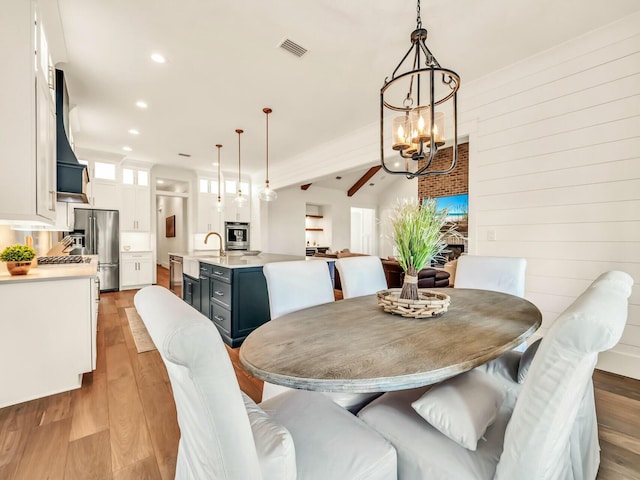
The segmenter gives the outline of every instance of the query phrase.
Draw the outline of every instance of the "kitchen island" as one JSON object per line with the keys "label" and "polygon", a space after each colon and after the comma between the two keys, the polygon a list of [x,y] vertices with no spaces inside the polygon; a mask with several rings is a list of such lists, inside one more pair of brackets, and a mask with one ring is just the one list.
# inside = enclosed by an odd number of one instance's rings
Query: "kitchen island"
{"label": "kitchen island", "polygon": [[12,276],[7,272],[4,264],[0,264],[0,300],[3,310],[0,321],[0,408],[30,400],[78,388],[82,382],[82,375],[95,369],[97,320],[99,295],[97,277],[97,258],[88,263],[53,265],[41,265],[31,269],[27,275]]}
{"label": "kitchen island", "polygon": [[183,300],[198,310],[210,319],[218,329],[225,343],[232,347],[240,346],[248,334],[261,325],[270,320],[268,295],[266,281],[261,268],[268,263],[288,261],[326,261],[332,280],[334,273],[334,263],[332,259],[265,253],[258,255],[239,255],[239,252],[232,252],[227,256],[220,257],[209,252],[183,253],[169,253],[183,258]]}

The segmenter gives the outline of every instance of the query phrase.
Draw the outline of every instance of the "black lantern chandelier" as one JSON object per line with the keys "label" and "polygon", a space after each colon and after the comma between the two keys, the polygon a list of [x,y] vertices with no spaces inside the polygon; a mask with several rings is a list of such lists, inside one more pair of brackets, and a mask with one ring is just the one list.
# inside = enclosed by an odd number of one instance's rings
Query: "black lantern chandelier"
{"label": "black lantern chandelier", "polygon": [[[380,91],[380,141],[381,163],[384,170],[391,174],[402,174],[410,178],[447,174],[455,168],[457,161],[457,94],[460,84],[460,76],[453,71],[442,67],[426,45],[427,30],[423,28],[420,13],[420,0],[417,1],[417,27],[411,34],[411,46],[393,72],[391,78],[387,77]],[[453,150],[452,161],[449,167],[443,170],[436,170],[431,167],[437,151],[445,142],[445,114],[442,110],[450,105],[452,109],[453,135]],[[389,111],[395,112],[396,116],[392,119],[391,142],[392,149],[397,152],[401,159],[385,159],[385,115]]]}

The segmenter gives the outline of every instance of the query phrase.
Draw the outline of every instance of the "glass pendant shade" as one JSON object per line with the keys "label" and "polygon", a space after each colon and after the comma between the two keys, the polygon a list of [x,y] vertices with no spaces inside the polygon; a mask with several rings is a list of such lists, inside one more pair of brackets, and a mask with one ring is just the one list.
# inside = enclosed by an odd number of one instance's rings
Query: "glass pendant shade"
{"label": "glass pendant shade", "polygon": [[264,188],[260,190],[259,195],[259,199],[262,201],[268,202],[273,201],[277,199],[277,193],[273,190],[270,187],[268,181],[267,181]]}
{"label": "glass pendant shade", "polygon": [[266,116],[266,174],[265,185],[258,194],[260,200],[267,202],[273,201],[277,199],[277,193],[270,188],[269,181],[269,116],[272,112],[271,108],[266,107],[262,109]]}
{"label": "glass pendant shade", "polygon": [[238,190],[237,194],[233,201],[236,206],[241,207],[247,204],[247,199],[245,195],[243,195],[242,191]]}
{"label": "glass pendant shade", "polygon": [[413,127],[411,143],[418,145],[422,140],[429,147],[431,139],[434,136],[437,147],[445,144],[443,134],[445,131],[445,115],[441,112],[435,112],[434,117],[434,126],[431,125],[431,109],[428,107],[419,107],[411,110],[411,124]]}

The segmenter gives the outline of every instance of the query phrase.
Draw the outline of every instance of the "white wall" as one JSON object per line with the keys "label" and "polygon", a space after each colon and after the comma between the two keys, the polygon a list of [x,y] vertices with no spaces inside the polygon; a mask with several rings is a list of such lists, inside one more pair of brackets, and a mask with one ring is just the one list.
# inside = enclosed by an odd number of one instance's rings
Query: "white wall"
{"label": "white wall", "polygon": [[377,209],[377,198],[359,192],[353,197],[348,197],[345,191],[320,187],[312,185],[308,190],[302,191],[298,185],[278,190],[278,199],[267,206],[263,203],[262,208],[268,208],[268,252],[296,255],[304,255],[306,242],[305,237],[305,217],[307,204],[322,205],[325,224],[325,238],[328,242],[331,250],[350,248],[350,210],[351,206]]}
{"label": "white wall", "polygon": [[[156,200],[157,250],[157,258],[156,262],[166,268],[169,268],[169,252],[183,252],[188,250],[189,236],[189,231],[187,225],[187,216],[186,199],[181,197],[173,196],[165,196],[158,193]],[[166,237],[166,218],[175,215],[175,237]]]}
{"label": "white wall", "polygon": [[460,103],[464,127],[470,134],[470,253],[485,255],[523,256],[527,259],[526,297],[538,306],[543,313],[542,333],[547,330],[561,312],[602,272],[616,268],[630,273],[636,282],[630,302],[628,323],[620,344],[600,357],[599,367],[639,379],[640,376],[640,235],[640,13],[627,18],[462,87]]}
{"label": "white wall", "polygon": [[379,197],[378,212],[378,234],[379,256],[385,258],[394,255],[394,249],[393,234],[390,219],[391,214],[400,201],[417,201],[418,193],[418,179],[416,178],[410,180],[403,176],[398,176],[388,186],[384,194]]}

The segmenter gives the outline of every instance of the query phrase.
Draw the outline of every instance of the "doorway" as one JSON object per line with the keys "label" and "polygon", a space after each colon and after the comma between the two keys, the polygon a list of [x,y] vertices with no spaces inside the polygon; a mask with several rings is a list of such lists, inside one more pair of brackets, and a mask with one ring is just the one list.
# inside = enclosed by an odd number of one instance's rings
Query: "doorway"
{"label": "doorway", "polygon": [[375,242],[375,209],[365,208],[351,207],[351,233],[350,248],[351,252],[373,255],[376,247]]}
{"label": "doorway", "polygon": [[188,212],[187,206],[188,198],[188,183],[158,178],[156,185],[156,242],[157,264],[169,269],[169,252],[186,252],[188,248],[188,225],[187,220]]}

